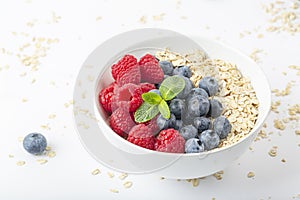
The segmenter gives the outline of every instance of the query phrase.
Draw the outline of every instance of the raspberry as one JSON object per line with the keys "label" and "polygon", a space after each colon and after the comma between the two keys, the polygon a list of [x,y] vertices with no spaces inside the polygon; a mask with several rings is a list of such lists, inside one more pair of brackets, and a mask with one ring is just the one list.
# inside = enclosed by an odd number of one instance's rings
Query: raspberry
{"label": "raspberry", "polygon": [[154,83],[159,83],[164,79],[164,75],[163,71],[155,57],[149,54],[147,54],[141,58],[139,62],[140,73],[141,75],[141,80],[145,82]]}
{"label": "raspberry", "polygon": [[127,140],[132,143],[144,148],[151,149],[149,150],[154,150],[155,142],[155,138],[152,133],[150,129],[145,125],[144,124],[141,124],[134,126],[129,133],[128,136]]}
{"label": "raspberry", "polygon": [[137,63],[137,59],[134,56],[130,55],[126,55],[122,58],[115,64],[111,67],[111,70],[113,78],[117,81],[118,85],[121,86],[127,83],[139,83],[141,78],[140,71]]}
{"label": "raspberry", "polygon": [[137,85],[130,83],[124,85],[121,87],[116,87],[114,91],[115,94],[113,98],[112,99],[112,110],[118,109],[118,108],[123,106],[126,105],[129,107],[129,111],[131,112],[135,112],[138,107],[143,103],[143,98],[142,100],[141,94],[143,93],[140,87]]}
{"label": "raspberry", "polygon": [[150,83],[140,83],[139,85],[142,90],[143,94],[144,93],[151,91],[149,90],[156,89],[155,85]]}
{"label": "raspberry", "polygon": [[114,111],[110,117],[110,121],[109,121],[111,129],[113,130],[119,135],[124,138],[126,138],[131,129],[135,124],[133,120],[132,120],[129,112],[127,108],[126,110],[126,106],[122,106],[124,107],[119,107],[118,109]]}
{"label": "raspberry", "polygon": [[178,153],[184,153],[185,141],[185,139],[180,135],[178,131],[172,128],[168,129],[166,129],[161,131],[157,137],[157,139],[155,145],[155,150],[163,152]]}
{"label": "raspberry", "polygon": [[114,82],[112,83],[107,87],[101,90],[98,97],[99,102],[102,106],[106,112],[111,113],[112,111],[112,105],[111,107],[112,98],[114,94],[114,90],[116,83]]}
{"label": "raspberry", "polygon": [[150,129],[153,135],[156,135],[160,130],[157,124],[157,122],[158,114],[157,116],[148,121],[143,123],[144,124]]}
{"label": "raspberry", "polygon": [[140,65],[144,65],[146,63],[150,62],[154,62],[158,63],[158,61],[154,56],[150,54],[147,54],[142,57],[140,59],[138,63]]}
{"label": "raspberry", "polygon": [[122,75],[118,76],[116,82],[117,82],[119,86],[123,86],[125,84],[130,83],[139,84],[141,80],[141,76],[139,67],[137,66],[139,65],[136,65],[130,68],[126,69]]}

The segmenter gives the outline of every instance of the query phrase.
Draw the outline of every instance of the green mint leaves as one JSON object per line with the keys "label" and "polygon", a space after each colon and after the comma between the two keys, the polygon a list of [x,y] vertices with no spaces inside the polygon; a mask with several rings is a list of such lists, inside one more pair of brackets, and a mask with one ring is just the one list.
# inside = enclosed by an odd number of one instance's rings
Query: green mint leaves
{"label": "green mint leaves", "polygon": [[154,92],[149,92],[142,94],[142,98],[144,101],[142,105],[138,108],[134,114],[135,121],[139,123],[145,122],[150,120],[160,113],[164,118],[169,119],[170,117],[170,111],[168,105],[166,101],[168,101],[172,99],[183,90],[185,86],[185,82],[184,79],[178,76],[170,76],[163,81],[160,86],[159,89],[161,96],[158,94]]}
{"label": "green mint leaves", "polygon": [[167,101],[172,99],[183,90],[185,86],[185,82],[184,79],[178,76],[173,76],[169,77],[164,80],[159,88],[159,90],[163,98],[163,99]]}

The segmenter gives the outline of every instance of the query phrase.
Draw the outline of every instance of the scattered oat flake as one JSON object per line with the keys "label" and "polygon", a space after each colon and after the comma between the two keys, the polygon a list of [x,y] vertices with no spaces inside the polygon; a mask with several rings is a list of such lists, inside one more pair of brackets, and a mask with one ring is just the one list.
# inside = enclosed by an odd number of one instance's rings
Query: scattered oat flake
{"label": "scattered oat flake", "polygon": [[139,20],[140,23],[145,24],[146,24],[147,20],[146,16],[141,16]]}
{"label": "scattered oat flake", "polygon": [[23,142],[24,138],[23,136],[19,136],[18,139],[19,142]]}
{"label": "scattered oat flake", "polygon": [[120,174],[118,178],[121,180],[124,180],[127,176],[128,178],[128,174],[127,173],[123,173],[121,174]]}
{"label": "scattered oat flake", "polygon": [[100,173],[101,173],[99,169],[96,169],[91,172],[92,175],[96,175]]}
{"label": "scattered oat flake", "polygon": [[286,89],[281,90],[277,89],[273,89],[272,92],[273,93],[275,93],[275,96],[286,96],[290,94],[292,85],[292,82],[288,82],[285,88]]}
{"label": "scattered oat flake", "polygon": [[22,98],[21,102],[22,101],[24,103],[28,101],[28,99],[26,98]]}
{"label": "scattered oat flake", "polygon": [[113,193],[119,193],[119,190],[115,189],[111,189],[109,190]]}
{"label": "scattered oat flake", "polygon": [[221,180],[223,177],[222,176],[224,173],[224,171],[220,171],[218,172],[213,174],[213,175],[217,180]]}
{"label": "scattered oat flake", "polygon": [[48,151],[52,150],[51,149],[51,146],[47,146],[45,150]]}
{"label": "scattered oat flake", "polygon": [[96,21],[98,21],[102,20],[102,16],[97,16],[96,19]]}
{"label": "scattered oat flake", "polygon": [[284,159],[285,158],[281,159],[281,162],[285,163],[287,161]]}
{"label": "scattered oat flake", "polygon": [[10,158],[14,158],[14,155],[10,154],[7,156]]}
{"label": "scattered oat flake", "polygon": [[274,127],[280,130],[284,130],[286,127],[283,121],[278,119],[275,119],[274,122]]}
{"label": "scattered oat flake", "polygon": [[43,159],[37,159],[37,162],[40,164],[46,164],[48,161],[49,160]]}
{"label": "scattered oat flake", "polygon": [[162,13],[158,15],[154,15],[153,18],[154,21],[162,21],[164,16],[165,16],[165,13]]}
{"label": "scattered oat flake", "polygon": [[54,151],[50,151],[45,154],[50,158],[52,158],[56,156],[56,152]]}
{"label": "scattered oat flake", "polygon": [[51,130],[50,126],[48,125],[50,124],[45,124],[47,125],[41,125],[40,127],[45,130]]}
{"label": "scattered oat flake", "polygon": [[57,118],[56,117],[56,115],[54,114],[49,114],[48,118],[51,119]]}
{"label": "scattered oat flake", "polygon": [[114,176],[115,175],[111,172],[107,172],[107,176],[108,174],[109,178],[113,178]]}
{"label": "scattered oat flake", "polygon": [[249,172],[247,175],[248,178],[253,178],[255,176],[254,172]]}
{"label": "scattered oat flake", "polygon": [[123,186],[126,188],[130,188],[133,184],[131,181],[127,181],[123,183]]}
{"label": "scattered oat flake", "polygon": [[272,157],[278,156],[277,155],[277,146],[273,146],[269,151],[268,154]]}
{"label": "scattered oat flake", "polygon": [[192,182],[193,187],[197,187],[199,184],[199,178],[195,178],[194,179],[193,178],[191,182]]}
{"label": "scattered oat flake", "polygon": [[21,166],[25,165],[25,161],[17,161],[16,164],[17,166]]}

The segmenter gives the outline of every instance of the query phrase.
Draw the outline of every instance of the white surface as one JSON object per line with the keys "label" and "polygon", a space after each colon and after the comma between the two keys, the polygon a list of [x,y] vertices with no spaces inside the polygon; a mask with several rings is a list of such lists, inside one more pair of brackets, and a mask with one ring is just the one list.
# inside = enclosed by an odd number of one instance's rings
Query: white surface
{"label": "white surface", "polygon": [[[300,179],[299,169],[300,137],[295,134],[295,130],[300,129],[298,121],[289,123],[284,131],[273,128],[273,119],[277,118],[281,119],[288,116],[287,107],[299,102],[299,76],[295,76],[295,70],[289,69],[289,65],[300,65],[300,33],[293,36],[285,32],[271,33],[264,31],[269,25],[269,17],[262,9],[261,4],[267,4],[272,1],[205,0],[183,1],[137,1],[49,1],[1,1],[0,12],[1,35],[0,42],[0,134],[0,199],[82,199],[126,199],[146,196],[146,199],[163,199],[167,197],[174,199],[192,198],[211,199],[298,199]],[[249,55],[255,49],[262,49],[263,53],[258,53],[260,65],[267,75],[272,89],[284,89],[287,83],[294,80],[290,95],[282,97],[273,96],[273,100],[281,100],[279,114],[271,113],[267,120],[267,132],[274,132],[268,138],[253,143],[252,150],[247,151],[241,158],[225,169],[222,180],[217,180],[212,176],[200,180],[199,186],[194,188],[190,182],[171,180],[160,180],[160,177],[149,175],[130,175],[124,180],[117,178],[120,174],[97,163],[83,148],[74,129],[72,114],[72,106],[65,106],[72,98],[74,82],[81,65],[94,48],[113,35],[136,28],[152,27],[172,29],[187,35],[202,35],[219,39]],[[49,144],[56,153],[56,157],[48,158],[48,163],[41,165],[36,162],[36,158],[24,152],[18,138],[34,131],[41,132],[48,138]],[[47,55],[38,59],[40,63],[38,71],[32,71],[21,63],[16,54],[23,53],[18,49],[25,43],[33,44],[32,37],[58,38],[60,42],[48,45]],[[277,157],[269,157],[268,152],[272,146],[278,146]],[[123,186],[124,181],[132,181],[134,186],[126,190]],[[94,176],[90,173],[98,167],[102,173]],[[15,165],[18,160],[27,161],[23,167]],[[252,32],[241,39],[239,35],[246,30]],[[249,171],[255,172],[255,178],[246,178]],[[165,12],[160,21],[152,18]],[[51,129],[46,131],[40,126],[48,124]],[[113,172],[116,176],[110,179],[106,172]],[[49,114],[56,114],[56,119],[48,119]],[[143,15],[146,20],[145,25],[139,21]],[[118,189],[120,193],[112,193],[109,189]],[[25,49],[29,51],[36,49],[32,46]],[[263,38],[255,37],[260,33],[264,34]],[[24,97],[28,102],[21,102]],[[19,75],[27,71],[25,76]],[[9,159],[9,154],[15,156]],[[54,16],[61,16],[60,20]],[[31,83],[34,78],[36,83]]]}

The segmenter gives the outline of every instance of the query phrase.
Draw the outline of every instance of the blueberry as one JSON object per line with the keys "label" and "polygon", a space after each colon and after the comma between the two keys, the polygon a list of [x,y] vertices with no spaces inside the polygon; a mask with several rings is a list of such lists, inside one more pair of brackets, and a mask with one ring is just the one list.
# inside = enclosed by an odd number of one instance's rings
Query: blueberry
{"label": "blueberry", "polygon": [[179,75],[189,78],[192,76],[192,73],[189,67],[185,66],[182,66],[175,68],[173,72],[173,75]]}
{"label": "blueberry", "polygon": [[183,76],[179,76],[184,79],[185,83],[185,87],[184,88],[177,96],[179,98],[184,99],[190,92],[193,88],[193,84],[191,80],[188,78]]}
{"label": "blueberry", "polygon": [[227,118],[223,116],[220,116],[214,120],[213,124],[213,128],[214,132],[216,132],[219,136],[222,139],[226,138],[228,134],[231,130],[232,126]]}
{"label": "blueberry", "polygon": [[187,103],[188,103],[187,108],[187,115],[189,115],[191,117],[197,117],[204,116],[208,113],[209,109],[209,100],[207,98],[198,95],[191,98]]}
{"label": "blueberry", "polygon": [[158,119],[157,117],[157,125],[160,130],[167,129],[169,126],[170,122],[167,118],[166,120],[162,115],[159,115]]}
{"label": "blueberry", "polygon": [[180,128],[184,125],[183,124],[182,120],[179,120],[175,118],[175,114],[174,116],[173,114],[174,117],[172,117],[172,114],[171,117],[171,123],[169,124],[169,128],[174,128],[176,130],[182,129]]}
{"label": "blueberry", "polygon": [[157,89],[153,89],[148,92],[151,92],[155,93],[161,96],[161,94],[159,90]]}
{"label": "blueberry", "polygon": [[186,98],[187,101],[193,97],[196,96],[201,95],[199,96],[203,96],[207,98],[209,97],[207,93],[204,89],[200,88],[193,88],[190,92]]}
{"label": "blueberry", "polygon": [[195,138],[197,136],[198,130],[192,125],[186,125],[188,126],[183,126],[179,131],[180,135],[186,140],[190,139],[191,138]]}
{"label": "blueberry", "polygon": [[220,116],[223,111],[223,107],[221,103],[221,102],[216,99],[212,99],[208,101],[210,101],[210,108],[208,113],[207,116],[214,118],[216,118]]}
{"label": "blueberry", "polygon": [[218,147],[220,140],[219,136],[218,135],[218,134],[211,130],[206,130],[202,132],[199,138],[201,142],[202,143],[203,143],[205,151],[206,150],[210,150],[215,148]]}
{"label": "blueberry", "polygon": [[46,148],[47,144],[47,140],[46,139],[42,134],[38,133],[30,133],[24,138],[23,142],[23,146],[26,151],[32,154],[37,155],[43,153]]}
{"label": "blueberry", "polygon": [[198,132],[198,133],[202,133],[204,131],[209,129],[210,127],[211,122],[209,118],[203,117],[196,117],[195,119],[194,117],[193,125],[197,128]]}
{"label": "blueberry", "polygon": [[196,153],[203,152],[204,150],[204,146],[198,138],[190,138],[190,139],[186,141],[185,146],[185,153]]}
{"label": "blueberry", "polygon": [[159,61],[159,64],[163,71],[165,75],[172,75],[173,73],[174,67],[172,63],[168,61]]}
{"label": "blueberry", "polygon": [[181,115],[184,113],[185,107],[185,102],[181,99],[172,99],[170,102],[169,108],[171,113],[173,113],[175,115],[176,119],[181,119]]}
{"label": "blueberry", "polygon": [[218,90],[218,83],[216,79],[212,77],[209,76],[205,76],[207,77],[202,78],[199,83],[199,88],[202,88],[209,94],[207,95],[212,96],[216,94]]}

